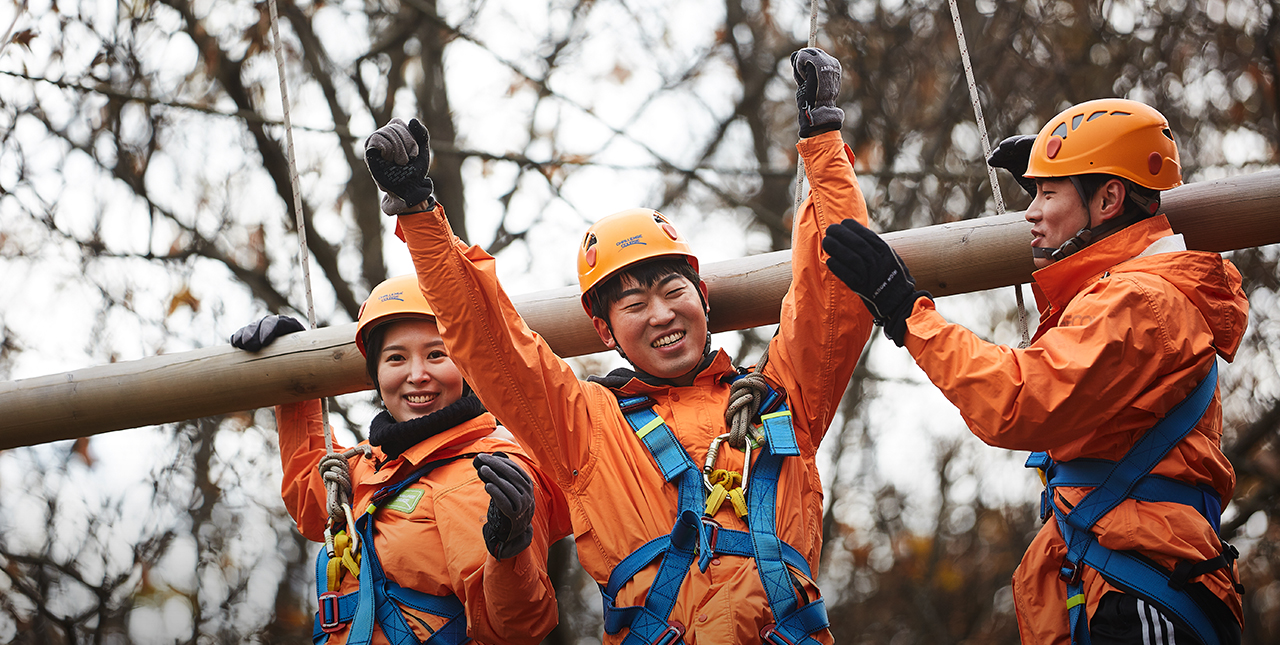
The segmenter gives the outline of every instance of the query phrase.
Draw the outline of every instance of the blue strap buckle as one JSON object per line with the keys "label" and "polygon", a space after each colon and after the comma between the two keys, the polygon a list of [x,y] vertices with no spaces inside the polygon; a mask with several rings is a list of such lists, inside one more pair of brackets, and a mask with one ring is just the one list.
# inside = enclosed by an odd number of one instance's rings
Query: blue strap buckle
{"label": "blue strap buckle", "polygon": [[763,643],[768,643],[772,645],[796,645],[784,636],[777,630],[775,623],[772,622],[767,624],[761,629],[760,634]]}
{"label": "blue strap buckle", "polygon": [[323,631],[328,634],[332,634],[342,629],[345,623],[340,619],[339,604],[340,593],[336,591],[329,591],[319,595],[319,606],[320,626]]}
{"label": "blue strap buckle", "polygon": [[1054,506],[1052,500],[1052,487],[1046,487],[1041,493],[1040,516],[1042,523],[1047,522],[1054,512]]}
{"label": "blue strap buckle", "polygon": [[683,624],[678,621],[669,621],[666,629],[657,635],[657,637],[648,645],[671,645],[679,642],[685,632],[685,628]]}
{"label": "blue strap buckle", "polygon": [[1082,574],[1083,566],[1064,557],[1059,572],[1059,576],[1066,584],[1071,585],[1079,584]]}

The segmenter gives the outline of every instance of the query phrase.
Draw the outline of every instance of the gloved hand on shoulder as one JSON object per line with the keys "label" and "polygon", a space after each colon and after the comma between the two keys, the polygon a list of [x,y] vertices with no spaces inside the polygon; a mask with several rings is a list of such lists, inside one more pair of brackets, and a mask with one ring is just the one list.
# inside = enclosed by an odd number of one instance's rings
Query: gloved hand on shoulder
{"label": "gloved hand on shoulder", "polygon": [[907,268],[895,251],[879,236],[855,220],[847,219],[842,222],[828,227],[822,245],[829,255],[827,265],[834,275],[860,296],[877,324],[883,327],[885,335],[901,347],[905,344],[906,320],[910,315],[916,301],[920,297],[932,297],[928,292],[915,289],[915,282]]}
{"label": "gloved hand on shoulder", "polygon": [[427,210],[436,206],[433,182],[427,175],[430,162],[429,135],[426,129],[416,118],[407,123],[397,117],[377,130],[366,140],[365,149],[366,163],[375,182],[384,193],[380,207],[387,215],[396,215],[406,212],[424,202]]}
{"label": "gloved hand on shoulder", "polygon": [[495,558],[500,560],[517,555],[531,544],[533,531],[532,520],[535,508],[535,501],[532,478],[504,453],[498,452],[491,454],[479,454],[472,461],[491,499],[482,532],[487,550]]}
{"label": "gloved hand on shoulder", "polygon": [[842,68],[840,62],[822,50],[815,48],[806,48],[793,53],[791,57],[794,78],[798,86],[796,97],[799,125],[799,137],[805,138],[840,129],[843,124],[844,112],[834,104],[839,91]]}
{"label": "gloved hand on shoulder", "polygon": [[1032,148],[1037,137],[1033,135],[1016,135],[1007,138],[1000,142],[987,160],[988,165],[995,168],[1003,168],[1012,173],[1015,180],[1021,187],[1033,197],[1037,194],[1036,179],[1025,177]]}
{"label": "gloved hand on shoulder", "polygon": [[285,335],[303,331],[305,327],[299,320],[286,315],[269,315],[237,330],[230,338],[231,345],[239,349],[256,352],[269,345],[278,338]]}

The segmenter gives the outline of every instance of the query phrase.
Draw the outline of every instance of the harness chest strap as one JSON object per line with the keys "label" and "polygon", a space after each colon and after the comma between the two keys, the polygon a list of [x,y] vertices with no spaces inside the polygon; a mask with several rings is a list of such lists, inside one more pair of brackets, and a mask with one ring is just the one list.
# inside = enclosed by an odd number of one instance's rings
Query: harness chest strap
{"label": "harness chest strap", "polygon": [[[696,558],[700,571],[705,571],[714,555],[731,555],[754,558],[775,622],[761,633],[762,641],[780,644],[816,643],[811,635],[829,626],[821,597],[797,608],[796,588],[803,592],[789,570],[789,566],[812,578],[806,559],[795,549],[778,538],[774,516],[777,483],[784,457],[800,455],[792,429],[790,414],[780,396],[772,392],[766,401],[777,410],[761,415],[766,444],[750,473],[747,521],[749,532],[723,529],[712,517],[699,514],[707,508],[701,474],[670,428],[652,409],[653,401],[647,397],[620,398],[619,405],[628,422],[649,451],[666,481],[678,483],[680,510],[670,534],[653,539],[620,562],[601,591],[605,608],[605,630],[612,634],[629,627],[624,645],[657,644],[679,643],[685,627],[669,619],[682,583]],[[660,557],[659,570],[642,606],[615,607],[615,597],[624,584]]]}
{"label": "harness chest strap", "polygon": [[[1026,466],[1041,469],[1047,483],[1042,502],[1042,520],[1053,514],[1069,550],[1059,574],[1067,585],[1067,607],[1073,644],[1089,643],[1088,621],[1085,612],[1081,570],[1086,565],[1097,571],[1109,584],[1156,606],[1205,645],[1216,645],[1221,642],[1213,621],[1184,588],[1190,578],[1224,567],[1230,568],[1232,558],[1220,556],[1203,563],[1180,565],[1173,575],[1134,552],[1113,551],[1098,544],[1092,525],[1126,499],[1181,503],[1196,509],[1217,531],[1222,503],[1215,492],[1159,476],[1150,475],[1150,471],[1191,431],[1207,410],[1216,388],[1217,370],[1215,361],[1208,374],[1189,395],[1138,440],[1120,461],[1112,463],[1101,460],[1078,460],[1056,464],[1046,453],[1032,453]],[[1077,505],[1065,511],[1056,505],[1053,492],[1059,486],[1094,486]],[[1224,543],[1224,551],[1234,554],[1234,549]]]}
{"label": "harness chest strap", "polygon": [[[313,630],[313,643],[326,643],[329,634],[338,631],[347,623],[351,624],[347,645],[365,645],[371,641],[374,625],[378,627],[389,641],[394,644],[459,645],[468,642],[465,607],[455,595],[437,596],[403,587],[387,579],[374,547],[373,532],[374,516],[384,502],[395,499],[401,491],[425,477],[436,468],[459,459],[472,457],[477,453],[465,453],[428,462],[400,481],[380,488],[374,495],[365,513],[356,520],[355,527],[361,539],[363,551],[359,573],[359,585],[356,591],[344,595],[323,591],[327,572],[326,553],[322,548],[317,557],[317,585],[320,604]],[[445,623],[424,641],[419,641],[404,617],[401,606],[445,619]],[[431,628],[419,621],[430,633]]]}

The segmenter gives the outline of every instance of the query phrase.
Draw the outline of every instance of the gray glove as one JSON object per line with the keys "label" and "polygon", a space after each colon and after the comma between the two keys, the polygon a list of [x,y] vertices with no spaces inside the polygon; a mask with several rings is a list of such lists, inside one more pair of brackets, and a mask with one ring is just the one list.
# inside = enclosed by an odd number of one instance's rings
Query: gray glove
{"label": "gray glove", "polygon": [[482,531],[486,547],[493,557],[500,560],[517,555],[532,543],[532,520],[535,508],[535,501],[532,478],[504,453],[497,452],[493,454],[479,454],[472,461],[491,499],[485,524]]}
{"label": "gray glove", "polygon": [[799,125],[799,137],[805,138],[840,129],[843,123],[844,112],[833,104],[839,91],[842,68],[840,62],[822,50],[815,48],[806,48],[793,53],[791,57],[794,78],[798,86],[796,97]]}
{"label": "gray glove", "polygon": [[236,331],[230,338],[230,343],[237,348],[252,352],[256,352],[269,345],[276,339],[285,335],[306,330],[304,325],[296,319],[285,315],[269,315]]}
{"label": "gray glove", "polygon": [[433,181],[426,175],[430,161],[429,136],[425,127],[415,118],[407,124],[397,117],[377,130],[366,140],[365,149],[366,163],[377,185],[384,192],[380,208],[388,215],[398,215],[425,201],[427,208],[434,208]]}

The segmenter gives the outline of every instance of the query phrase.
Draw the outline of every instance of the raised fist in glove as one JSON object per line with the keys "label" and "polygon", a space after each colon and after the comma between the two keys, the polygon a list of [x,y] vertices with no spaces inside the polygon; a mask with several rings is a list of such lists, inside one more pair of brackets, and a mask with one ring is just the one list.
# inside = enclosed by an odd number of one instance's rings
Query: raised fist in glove
{"label": "raised fist in glove", "polygon": [[806,48],[792,53],[791,58],[794,77],[797,84],[796,100],[799,111],[799,137],[805,138],[840,129],[843,123],[844,112],[833,104],[839,91],[842,69],[839,61],[822,50],[815,48]]}
{"label": "raised fist in glove", "polygon": [[910,315],[915,302],[920,297],[932,297],[928,292],[916,290],[914,280],[902,260],[882,238],[855,220],[848,219],[828,227],[822,245],[829,255],[827,264],[832,273],[860,296],[877,324],[882,326],[885,334],[900,347],[905,343],[906,320]]}
{"label": "raised fist in glove", "polygon": [[504,453],[498,452],[491,454],[479,454],[472,460],[490,498],[486,521],[482,529],[484,541],[487,549],[493,557],[500,560],[517,555],[530,545],[533,533],[532,522],[535,506],[533,482],[530,476]]}
{"label": "raised fist in glove", "polygon": [[1000,142],[987,160],[989,166],[1008,170],[1020,186],[1033,197],[1037,194],[1036,180],[1024,176],[1027,170],[1032,147],[1036,139],[1036,135],[1016,135],[1007,138]]}
{"label": "raised fist in glove", "polygon": [[284,315],[270,315],[237,330],[230,338],[230,343],[234,347],[252,352],[256,352],[269,345],[276,339],[287,334],[304,331],[305,327],[297,319]]}
{"label": "raised fist in glove", "polygon": [[430,161],[429,136],[425,127],[415,118],[406,125],[403,120],[396,118],[377,130],[366,140],[365,149],[366,163],[376,183],[384,193],[380,208],[388,215],[396,215],[405,212],[420,203],[425,202],[428,209],[434,208],[433,183],[427,174]]}

